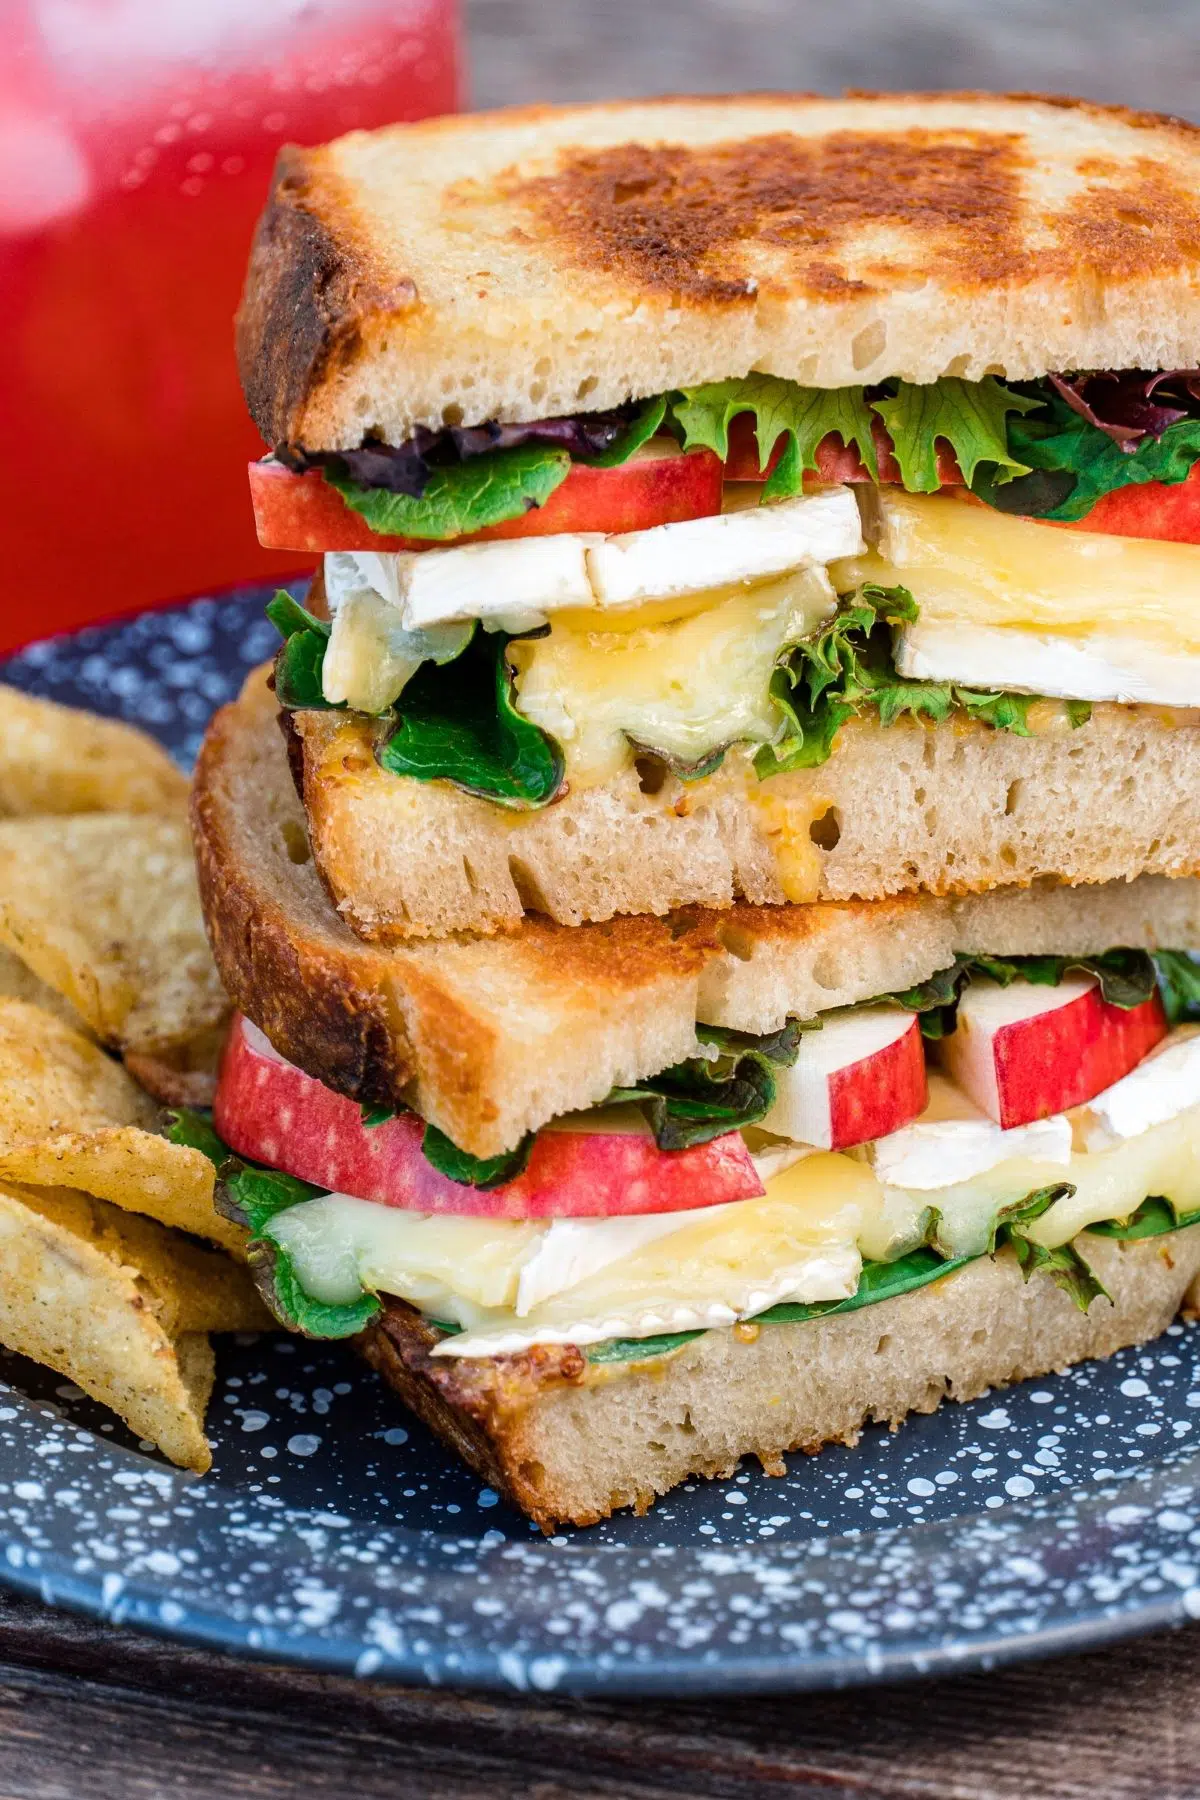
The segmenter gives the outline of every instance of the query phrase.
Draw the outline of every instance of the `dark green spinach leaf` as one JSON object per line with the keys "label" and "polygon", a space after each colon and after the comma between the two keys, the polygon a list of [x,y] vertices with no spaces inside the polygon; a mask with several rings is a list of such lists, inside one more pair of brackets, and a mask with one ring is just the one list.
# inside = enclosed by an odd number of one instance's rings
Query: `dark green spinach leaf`
{"label": "dark green spinach leaf", "polygon": [[420,780],[445,780],[499,804],[515,808],[536,808],[551,802],[562,786],[564,767],[562,751],[555,740],[516,711],[514,680],[505,654],[510,637],[478,631],[468,648],[450,664],[425,664],[409,682],[398,704],[398,725],[376,753],[381,766],[390,772]]}

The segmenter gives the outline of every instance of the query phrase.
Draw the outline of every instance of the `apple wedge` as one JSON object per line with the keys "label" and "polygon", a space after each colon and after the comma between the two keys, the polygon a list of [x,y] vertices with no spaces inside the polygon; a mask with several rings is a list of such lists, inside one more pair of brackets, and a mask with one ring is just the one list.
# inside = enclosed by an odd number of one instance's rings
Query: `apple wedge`
{"label": "apple wedge", "polygon": [[566,1128],[546,1128],[537,1136],[526,1168],[516,1179],[489,1190],[454,1181],[436,1169],[423,1153],[424,1120],[404,1112],[371,1127],[364,1124],[361,1108],[281,1058],[258,1028],[240,1015],[229,1034],[214,1102],[214,1124],[222,1140],[239,1155],[333,1191],[411,1211],[517,1219],[648,1214],[700,1208],[761,1195],[765,1190],[741,1135],[735,1131],[689,1149],[661,1152],[643,1118],[634,1108],[606,1109],[596,1114],[597,1129],[587,1129],[588,1115],[577,1116]]}
{"label": "apple wedge", "polygon": [[958,1004],[956,1028],[941,1044],[941,1062],[956,1083],[987,1116],[1007,1130],[1086,1103],[1130,1072],[1167,1033],[1167,1022],[1157,993],[1137,1007],[1123,1009],[1104,1001],[1097,978],[1084,975],[1067,977],[1054,988],[1017,980],[1005,988],[987,979],[972,979]]}
{"label": "apple wedge", "polygon": [[887,1007],[871,1007],[826,1017],[821,1029],[804,1033],[796,1063],[778,1074],[776,1102],[762,1122],[763,1129],[802,1143],[829,1150],[841,1150],[885,1136],[917,1117],[927,1104],[927,1084],[923,1045],[916,1015]]}

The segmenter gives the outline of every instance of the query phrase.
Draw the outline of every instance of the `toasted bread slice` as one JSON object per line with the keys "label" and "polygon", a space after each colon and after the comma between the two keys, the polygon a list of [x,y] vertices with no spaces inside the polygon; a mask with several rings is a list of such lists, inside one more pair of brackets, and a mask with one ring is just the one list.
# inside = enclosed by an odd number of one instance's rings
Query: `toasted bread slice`
{"label": "toasted bread slice", "polygon": [[328,898],[312,857],[271,694],[262,669],[250,677],[240,698],[217,714],[200,753],[193,793],[193,823],[204,912],[218,967],[232,999],[286,1056],[338,1091],[371,1103],[409,1103],[476,1156],[495,1155],[558,1114],[588,1106],[691,1053],[696,1019],[754,1032],[776,1030],[789,1014],[806,1016],[913,985],[964,952],[1088,954],[1118,945],[1187,947],[1200,942],[1200,881],[1152,878],[1079,888],[1010,889],[958,900],[907,895],[882,901],[684,911],[667,918],[633,917],[577,929],[529,919],[504,938],[456,939],[392,948],[365,944],[352,933]]}
{"label": "toasted bread slice", "polygon": [[686,785],[670,773],[647,792],[636,767],[536,811],[515,813],[452,787],[389,774],[374,758],[371,722],[359,715],[314,711],[291,715],[302,752],[302,787],[317,864],[340,911],[357,935],[380,942],[511,928],[530,909],[568,925],[695,905],[725,908],[741,897],[761,905],[827,899],[877,899],[918,888],[933,894],[963,894],[1050,876],[1077,885],[1158,873],[1175,877],[1200,873],[1200,715],[1147,707],[1099,705],[1086,725],[1023,738],[959,716],[940,724],[907,716],[886,728],[868,718],[845,725],[826,764],[758,780],[748,757],[732,752],[718,773]]}
{"label": "toasted bread slice", "polygon": [[592,1365],[576,1347],[554,1347],[486,1361],[433,1357],[439,1334],[402,1302],[390,1301],[359,1346],[407,1404],[486,1480],[547,1530],[564,1521],[587,1526],[630,1504],[641,1511],[688,1475],[729,1476],[742,1456],[754,1454],[770,1474],[780,1474],[788,1451],[814,1452],[827,1442],[854,1444],[868,1422],[900,1423],[908,1413],[932,1413],[945,1398],[968,1401],[992,1389],[1156,1337],[1182,1306],[1197,1303],[1193,1285],[1200,1273],[1200,1225],[1160,1238],[1126,1243],[1085,1235],[1080,1244],[1112,1300],[1096,1298],[1086,1315],[1042,1272],[1025,1281],[1010,1249],[982,1259],[920,1290],[843,1315],[799,1323],[711,1330],[671,1353],[639,1362]]}
{"label": "toasted bread slice", "polygon": [[419,426],[543,418],[760,370],[823,387],[948,375],[1030,377],[1061,369],[1191,367],[1200,361],[1200,132],[1178,120],[1050,97],[944,94],[823,97],[774,95],[644,101],[479,114],[354,133],[318,150],[285,149],[257,236],[239,317],[238,358],[251,411],[266,441],[326,450],[357,446],[368,433],[399,444]]}

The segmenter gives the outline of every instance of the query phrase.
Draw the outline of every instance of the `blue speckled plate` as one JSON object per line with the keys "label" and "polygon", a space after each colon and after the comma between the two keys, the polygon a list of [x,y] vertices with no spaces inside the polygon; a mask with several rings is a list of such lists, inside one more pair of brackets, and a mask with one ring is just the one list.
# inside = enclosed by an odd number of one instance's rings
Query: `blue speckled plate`
{"label": "blue speckled plate", "polygon": [[[684,1485],[641,1520],[628,1516],[546,1541],[444,1450],[346,1350],[281,1337],[225,1344],[210,1419],[215,1468],[203,1481],[173,1471],[59,1379],[15,1358],[0,1361],[0,1577],[45,1599],[207,1644],[368,1675],[538,1690],[685,1692],[824,1687],[1043,1654],[1200,1617],[1200,1333],[1175,1324],[1156,1345],[908,1423],[897,1436],[872,1428],[858,1448],[797,1457],[783,1480],[746,1469],[730,1481]],[[275,642],[256,590],[33,646],[3,667],[3,677],[34,691],[146,724],[185,760],[193,754],[208,715]]]}

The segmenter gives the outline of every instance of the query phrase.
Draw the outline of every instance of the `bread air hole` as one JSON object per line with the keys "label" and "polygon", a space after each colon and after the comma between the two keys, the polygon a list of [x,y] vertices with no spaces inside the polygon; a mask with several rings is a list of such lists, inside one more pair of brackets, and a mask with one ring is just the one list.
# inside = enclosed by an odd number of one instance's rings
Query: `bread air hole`
{"label": "bread air hole", "polygon": [[812,822],[809,827],[810,840],[821,849],[831,851],[837,846],[841,835],[840,817],[836,808],[830,807],[826,812]]}
{"label": "bread air hole", "polygon": [[668,767],[663,759],[650,755],[641,755],[636,758],[634,766],[641,792],[648,795],[656,795],[661,791],[667,779]]}
{"label": "bread air hole", "polygon": [[881,318],[861,329],[853,339],[851,348],[853,365],[856,371],[864,370],[877,361],[884,353],[887,341],[887,325]]}
{"label": "bread air hole", "polygon": [[826,952],[815,959],[812,969],[812,979],[817,986],[829,992],[835,991],[844,985],[844,970],[836,954]]}
{"label": "bread air hole", "polygon": [[295,865],[306,865],[310,859],[310,847],[306,833],[302,825],[296,819],[288,819],[282,822],[281,833],[285,850],[290,862]]}
{"label": "bread air hole", "polygon": [[520,857],[510,856],[508,860],[509,873],[523,910],[528,911],[550,911],[549,907],[540,884],[529,866]]}

